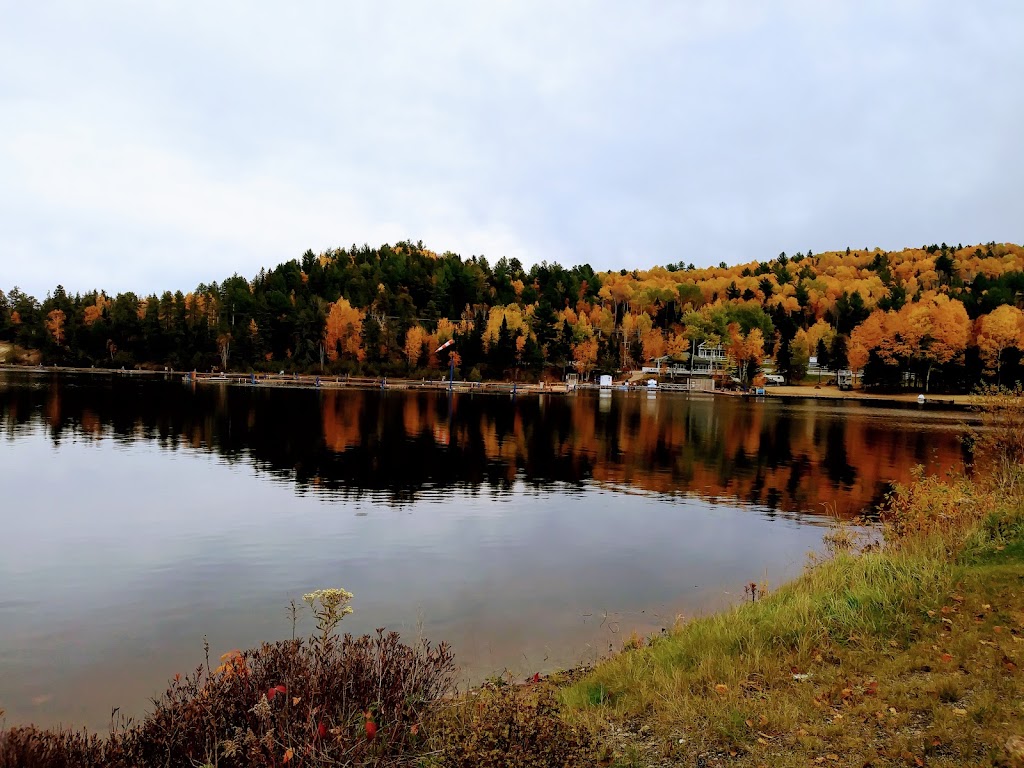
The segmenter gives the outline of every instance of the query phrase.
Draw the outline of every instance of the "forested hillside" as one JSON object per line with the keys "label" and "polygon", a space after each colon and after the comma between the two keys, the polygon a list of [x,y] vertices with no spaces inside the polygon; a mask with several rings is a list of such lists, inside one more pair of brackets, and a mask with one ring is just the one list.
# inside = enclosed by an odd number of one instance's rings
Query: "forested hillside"
{"label": "forested hillside", "polygon": [[[439,254],[407,241],[374,249],[367,246],[306,254],[248,279],[236,275],[191,291],[145,296],[96,292],[71,296],[59,285],[41,302],[15,288],[0,297],[0,340],[40,352],[46,364],[248,370],[278,369],[396,375],[441,375],[451,349],[461,377],[559,377],[571,370],[585,375],[635,368],[657,358],[683,365],[698,343],[722,344],[729,355],[728,371],[750,381],[767,355],[790,380],[801,380],[813,355],[825,368],[861,370],[866,385],[968,389],[986,380],[1006,384],[1024,377],[1024,247],[1008,244],[951,247],[944,244],[894,252],[855,250],[778,256],[768,261],[701,269],[678,262],[644,271],[596,273],[587,265],[568,268],[545,262],[527,269],[517,260]],[[456,343],[438,356],[433,351],[448,338]]]}

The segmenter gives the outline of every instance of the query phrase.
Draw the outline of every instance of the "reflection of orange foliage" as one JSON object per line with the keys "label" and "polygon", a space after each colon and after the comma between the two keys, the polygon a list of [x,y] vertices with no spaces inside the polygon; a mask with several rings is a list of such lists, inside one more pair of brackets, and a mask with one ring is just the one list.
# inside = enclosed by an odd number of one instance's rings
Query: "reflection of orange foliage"
{"label": "reflection of orange foliage", "polygon": [[[908,482],[913,465],[932,461],[940,470],[958,465],[961,449],[954,431],[925,434],[919,431],[894,430],[891,424],[879,424],[852,416],[836,416],[815,408],[795,422],[803,428],[780,436],[779,429],[791,426],[774,414],[759,408],[715,406],[700,414],[687,413],[685,419],[674,419],[662,409],[652,413],[642,410],[632,439],[627,439],[629,418],[624,412],[614,438],[622,452],[617,456],[602,456],[603,445],[593,437],[572,440],[578,451],[596,445],[595,480],[630,485],[665,494],[692,493],[705,498],[733,497],[741,501],[773,505],[788,511],[822,512],[833,508],[841,514],[857,514],[878,498],[889,481]],[[668,466],[660,457],[668,453],[675,458]],[[576,412],[574,424],[588,416]],[[698,421],[706,419],[702,432]]]}
{"label": "reflection of orange foliage", "polygon": [[49,392],[49,396],[47,400],[46,409],[46,418],[51,427],[58,427],[61,417],[61,399],[59,387],[52,387]]}
{"label": "reflection of orange foliage", "polygon": [[[538,423],[517,407],[512,421],[503,423],[484,409],[476,426],[455,417],[450,435],[446,413],[429,397],[408,395],[402,404],[404,433],[411,440],[430,433],[437,444],[468,444],[477,441],[488,463],[503,467],[499,474],[512,483],[523,468],[531,465],[530,451],[537,448],[537,439],[552,440],[551,454],[566,460],[582,474],[591,473],[595,481],[670,495],[683,494],[764,505],[790,512],[858,514],[879,500],[890,482],[907,482],[914,464],[925,463],[940,471],[960,463],[960,446],[955,429],[911,430],[897,428],[898,413],[880,418],[851,412],[838,415],[817,403],[792,411],[727,402],[690,405],[685,399],[668,397],[616,399],[613,409],[584,397],[566,405],[571,409],[571,428],[538,438]],[[360,410],[369,404],[362,392],[324,392],[324,438],[329,449],[340,452],[360,441]]]}
{"label": "reflection of orange foliage", "polygon": [[430,421],[423,403],[417,397],[409,396],[405,398],[403,410],[403,423],[406,434],[409,438],[417,437],[424,431],[431,432]]}
{"label": "reflection of orange foliage", "polygon": [[329,390],[323,392],[322,401],[322,412],[324,441],[327,449],[339,453],[360,442],[360,415],[365,405],[365,393],[361,391],[341,392]]}
{"label": "reflection of orange foliage", "polygon": [[98,415],[93,411],[89,409],[83,409],[80,416],[80,426],[81,430],[98,437],[102,432],[102,423]]}

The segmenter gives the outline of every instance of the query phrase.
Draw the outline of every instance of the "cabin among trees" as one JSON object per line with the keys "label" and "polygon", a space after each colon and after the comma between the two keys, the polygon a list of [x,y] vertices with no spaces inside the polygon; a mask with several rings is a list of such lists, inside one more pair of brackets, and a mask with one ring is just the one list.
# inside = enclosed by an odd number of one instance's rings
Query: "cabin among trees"
{"label": "cabin among trees", "polygon": [[[405,242],[373,248],[364,245],[305,254],[249,279],[236,275],[191,290],[141,296],[129,292],[111,296],[102,290],[70,295],[59,285],[41,301],[15,288],[0,294],[0,342],[39,352],[44,363],[86,366],[308,371],[381,375],[437,376],[453,360],[462,378],[558,378],[637,370],[663,360],[667,368],[725,368],[744,383],[753,381],[767,358],[790,383],[805,379],[812,356],[825,371],[848,370],[863,386],[967,391],[984,382],[1011,384],[1024,378],[1024,249],[1016,244],[932,245],[895,252],[862,249],[777,256],[769,260],[702,268],[681,261],[646,270],[595,273],[589,265],[568,267],[542,262],[527,269],[518,261],[432,252],[419,243]],[[439,355],[433,351],[450,338],[455,343]]]}

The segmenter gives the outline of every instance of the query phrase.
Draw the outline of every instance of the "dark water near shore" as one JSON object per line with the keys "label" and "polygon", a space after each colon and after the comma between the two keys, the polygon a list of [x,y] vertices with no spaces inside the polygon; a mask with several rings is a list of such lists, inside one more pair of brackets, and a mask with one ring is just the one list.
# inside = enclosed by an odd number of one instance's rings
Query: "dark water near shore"
{"label": "dark water near shore", "polygon": [[808,551],[819,548],[827,513],[850,516],[872,508],[894,480],[906,480],[916,463],[940,472],[962,461],[958,432],[964,415],[812,402],[756,402],[640,392],[511,398],[412,392],[277,390],[130,378],[0,373],[0,704],[9,721],[103,726],[113,705],[137,714],[170,676],[199,664],[205,634],[214,654],[290,635],[287,601],[311,589],[341,585],[357,595],[346,628],[358,633],[382,626],[451,642],[468,679],[508,669],[521,676],[599,656],[635,629],[646,633],[742,597],[742,584],[752,579],[777,584],[798,573]]}

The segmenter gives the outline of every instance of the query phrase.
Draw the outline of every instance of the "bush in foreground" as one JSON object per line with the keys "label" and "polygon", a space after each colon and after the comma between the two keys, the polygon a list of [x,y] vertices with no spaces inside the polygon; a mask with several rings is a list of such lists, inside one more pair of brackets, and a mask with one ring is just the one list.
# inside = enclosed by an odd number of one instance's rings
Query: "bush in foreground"
{"label": "bush in foreground", "polygon": [[341,590],[322,590],[306,596],[317,618],[319,634],[225,654],[215,669],[208,662],[187,676],[176,676],[141,723],[125,723],[105,740],[82,732],[40,730],[31,726],[0,731],[0,768],[18,768],[202,766],[263,768],[273,766],[397,765],[407,763],[425,750],[424,721],[434,703],[453,693],[455,666],[448,645],[404,645],[397,634],[378,630],[375,636],[335,635],[334,630],[349,609],[350,594]]}

